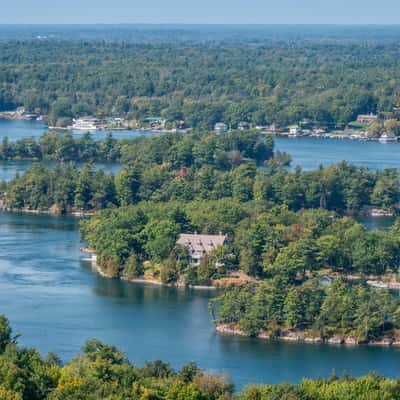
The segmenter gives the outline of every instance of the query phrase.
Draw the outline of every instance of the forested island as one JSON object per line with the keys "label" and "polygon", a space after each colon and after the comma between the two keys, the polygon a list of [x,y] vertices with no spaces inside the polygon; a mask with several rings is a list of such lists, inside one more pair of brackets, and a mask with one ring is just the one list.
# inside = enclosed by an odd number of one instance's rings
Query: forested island
{"label": "forested island", "polygon": [[234,386],[227,376],[208,373],[200,369],[195,363],[191,362],[181,367],[179,371],[175,371],[169,364],[159,360],[147,362],[141,367],[130,363],[124,354],[112,345],[105,344],[95,339],[88,340],[82,348],[82,352],[66,364],[62,364],[57,355],[50,353],[44,357],[35,349],[21,347],[7,319],[0,315],[0,396],[2,400],[154,400],[160,399],[181,400],[271,400],[287,398],[302,400],[324,400],[395,399],[400,396],[400,386],[398,380],[380,377],[372,374],[359,378],[353,378],[346,376],[339,378],[333,374],[329,379],[305,380],[296,385],[283,384],[269,385],[251,385],[238,392],[234,392]]}
{"label": "forested island", "polygon": [[[259,201],[274,205],[287,205],[289,209],[294,211],[306,208],[321,208],[349,215],[367,213],[373,208],[381,209],[388,214],[396,211],[399,198],[398,171],[394,169],[375,171],[342,162],[337,165],[304,172],[298,167],[291,171],[285,167],[291,162],[290,155],[274,150],[272,138],[255,131],[241,131],[237,130],[221,135],[212,133],[170,134],[154,137],[142,137],[129,140],[116,140],[110,134],[104,141],[96,142],[88,134],[76,139],[69,134],[49,133],[41,137],[38,142],[28,139],[19,140],[14,143],[4,140],[0,146],[0,160],[21,160],[54,161],[57,165],[51,167],[37,163],[27,172],[1,187],[3,208],[45,211],[52,208],[57,212],[76,211],[94,211],[108,206],[122,206],[147,201],[166,202],[170,200],[192,201],[196,200],[232,198],[242,203]],[[115,177],[95,168],[94,162],[120,162],[123,168]],[[81,169],[74,164],[79,162]]]}
{"label": "forested island", "polygon": [[[42,212],[96,214],[81,223],[82,237],[95,257],[95,268],[107,277],[144,281],[170,285],[200,287],[223,287],[227,291],[215,301],[216,320],[220,331],[272,337],[293,336],[309,341],[335,340],[341,342],[348,336],[352,342],[398,342],[398,300],[389,295],[379,296],[364,283],[383,281],[398,285],[400,233],[399,222],[388,231],[369,230],[348,216],[365,213],[373,207],[392,213],[396,212],[400,194],[398,170],[373,171],[345,163],[312,171],[287,168],[291,156],[274,151],[273,138],[251,130],[237,130],[218,135],[214,133],[171,134],[120,141],[108,136],[104,142],[93,141],[89,135],[74,139],[70,134],[48,133],[36,141],[23,140],[12,143],[5,140],[0,147],[0,157],[34,157],[39,161],[56,161],[56,165],[48,166],[38,163],[21,176],[1,185],[1,201],[3,209]],[[123,168],[115,176],[96,169],[93,162],[108,160],[119,161]],[[349,322],[324,314],[329,301],[332,308],[354,316]],[[259,294],[261,304],[241,303],[240,299],[255,299],[254,292]],[[279,299],[269,299],[271,287],[279,288]],[[373,308],[379,311],[373,321],[368,320]],[[350,286],[336,286],[336,280],[350,282]],[[355,301],[340,306],[344,296]],[[274,303],[272,315],[267,312],[269,301]],[[304,294],[303,305],[292,300],[301,298],[300,293]],[[297,313],[298,320],[289,319],[288,315]],[[312,311],[302,307],[312,303]],[[260,316],[256,312],[257,306],[263,310]],[[322,286],[327,278],[329,289]],[[75,162],[89,162],[78,167]]]}

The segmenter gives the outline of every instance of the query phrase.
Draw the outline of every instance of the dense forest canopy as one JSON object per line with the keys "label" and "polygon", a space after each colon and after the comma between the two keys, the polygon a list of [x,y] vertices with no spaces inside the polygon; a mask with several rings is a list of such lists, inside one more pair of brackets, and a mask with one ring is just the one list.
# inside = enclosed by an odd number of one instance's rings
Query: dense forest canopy
{"label": "dense forest canopy", "polygon": [[[283,206],[271,208],[262,203],[241,203],[233,198],[211,201],[154,203],[146,202],[133,206],[101,211],[89,220],[81,222],[83,237],[97,254],[100,267],[109,275],[116,277],[137,277],[144,274],[146,269],[159,276],[166,283],[174,282],[183,276],[187,284],[209,284],[213,280],[228,276],[234,271],[241,271],[253,278],[269,279],[277,277],[284,278],[288,285],[304,281],[314,274],[321,275],[325,273],[336,275],[357,274],[366,276],[370,274],[382,276],[387,273],[397,273],[400,265],[398,250],[400,241],[398,223],[388,232],[376,230],[371,231],[348,217],[340,218],[328,211],[316,210],[307,210],[295,213]],[[199,266],[193,267],[187,254],[175,244],[180,233],[197,232],[211,234],[225,233],[228,237],[229,244],[216,249],[203,259]],[[131,271],[133,261],[135,272]]]}
{"label": "dense forest canopy", "polygon": [[[159,116],[167,120],[170,126],[177,126],[183,119],[187,126],[209,130],[219,120],[235,128],[241,120],[260,125],[275,123],[287,125],[307,118],[321,125],[344,125],[356,119],[357,113],[390,112],[399,102],[399,87],[400,75],[397,65],[400,47],[397,41],[391,40],[394,31],[384,32],[368,39],[355,31],[351,41],[351,29],[346,30],[348,36],[330,34],[318,38],[311,28],[310,33],[296,35],[291,29],[278,40],[273,34],[260,36],[270,38],[255,43],[249,39],[226,42],[222,40],[199,40],[175,42],[167,38],[163,41],[153,41],[150,30],[148,42],[84,40],[6,40],[0,42],[0,111],[22,106],[31,111],[37,109],[49,115],[51,124],[64,124],[66,119],[89,114],[123,116],[140,121],[147,117]],[[249,31],[248,38],[255,37],[254,31]],[[195,37],[208,37],[201,31]]]}
{"label": "dense forest canopy", "polygon": [[327,339],[333,336],[346,337],[351,337],[361,342],[367,342],[381,339],[383,335],[392,336],[400,327],[400,303],[386,291],[359,285],[352,285],[342,280],[336,280],[331,285],[324,287],[316,280],[309,280],[298,286],[288,286],[284,280],[276,279],[255,285],[249,285],[238,288],[233,287],[226,291],[220,296],[212,300],[211,306],[219,311],[216,312],[217,323],[237,326],[250,336],[256,336],[262,333],[271,337],[279,337],[285,329],[300,330],[309,338],[320,338]]}
{"label": "dense forest canopy", "polygon": [[[292,210],[299,210],[303,208],[322,208],[341,213],[359,213],[372,206],[379,207],[391,212],[395,211],[400,200],[399,171],[392,169],[374,171],[342,162],[336,165],[311,171],[302,171],[299,167],[291,171],[285,168],[290,161],[290,155],[273,151],[274,146],[272,138],[255,131],[233,131],[222,135],[208,134],[170,134],[152,137],[141,137],[130,140],[116,140],[109,135],[104,141],[94,141],[89,134],[76,138],[69,134],[46,133],[39,140],[25,139],[14,142],[4,139],[0,145],[0,160],[18,160],[55,161],[61,163],[54,168],[37,164],[21,176],[0,185],[1,197],[9,208],[46,210],[54,206],[62,212],[74,210],[95,210],[110,206],[135,204],[141,201],[166,202],[170,200],[191,201],[195,200],[232,198],[241,202],[258,201],[287,206]],[[94,162],[120,161],[123,169],[115,176],[96,170]],[[81,170],[69,162],[80,163]],[[84,162],[93,163],[82,166]]]}

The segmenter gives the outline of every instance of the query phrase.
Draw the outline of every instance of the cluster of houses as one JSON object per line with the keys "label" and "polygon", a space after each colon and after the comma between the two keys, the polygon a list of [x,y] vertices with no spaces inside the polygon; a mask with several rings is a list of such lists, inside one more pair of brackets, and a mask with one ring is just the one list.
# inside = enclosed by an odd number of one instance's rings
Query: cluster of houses
{"label": "cluster of houses", "polygon": [[[264,126],[254,126],[255,129],[266,133],[290,137],[302,137],[306,136],[326,138],[342,138],[364,140],[377,140],[382,143],[395,142],[399,139],[393,132],[385,131],[377,138],[372,138],[369,134],[369,126],[375,122],[380,121],[378,115],[371,113],[369,114],[361,114],[357,116],[356,122],[358,126],[354,127],[347,127],[343,130],[334,130],[325,128],[317,127],[310,121],[306,119],[302,120],[299,124],[286,127],[279,127],[275,124]],[[215,133],[220,134],[227,132],[229,129],[228,125],[222,122],[215,123],[214,129]],[[242,121],[238,124],[237,129],[242,130],[246,130],[251,128],[250,122]],[[400,114],[400,108],[393,110]]]}
{"label": "cluster of houses", "polygon": [[39,113],[35,112],[27,112],[25,108],[26,107],[19,107],[14,111],[4,111],[0,113],[0,117],[6,119],[10,119],[29,120],[41,120],[44,118]]}

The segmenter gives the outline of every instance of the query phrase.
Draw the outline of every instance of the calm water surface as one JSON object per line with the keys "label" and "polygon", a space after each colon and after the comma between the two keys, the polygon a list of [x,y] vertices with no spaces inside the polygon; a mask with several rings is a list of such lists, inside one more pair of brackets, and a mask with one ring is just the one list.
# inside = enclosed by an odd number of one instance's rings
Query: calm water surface
{"label": "calm water surface", "polygon": [[[13,141],[24,138],[39,138],[43,133],[47,131],[47,127],[43,122],[37,121],[15,120],[0,120],[0,142],[4,137],[8,137],[10,141]],[[0,161],[0,180],[9,181],[14,178],[17,173],[21,174],[31,167],[32,162],[28,161]],[[118,139],[127,139],[143,135],[143,131],[121,131],[112,131],[113,136]],[[117,164],[108,164],[96,163],[96,168],[102,168],[107,172],[117,173],[121,167]],[[95,140],[103,140],[109,132],[103,131],[98,131],[91,134]],[[73,131],[72,134],[76,137],[82,136],[83,131]],[[147,132],[145,135],[150,136],[156,134]]]}
{"label": "calm water surface", "polygon": [[343,139],[327,139],[306,137],[304,138],[297,138],[275,137],[275,145],[276,149],[289,153],[292,157],[292,166],[300,165],[305,170],[313,169],[317,168],[321,165],[328,165],[335,164],[343,160],[346,160],[356,165],[363,166],[373,169],[394,168],[400,168],[400,142],[394,143],[382,143],[371,141],[362,141]]}
{"label": "calm water surface", "polygon": [[70,218],[0,213],[0,312],[8,315],[16,331],[22,334],[21,341],[23,345],[38,347],[42,352],[55,351],[66,361],[77,353],[86,339],[96,337],[107,342],[113,343],[125,351],[131,360],[139,363],[160,358],[171,362],[175,368],[193,359],[205,370],[228,373],[239,386],[252,382],[297,382],[303,377],[328,376],[334,368],[339,374],[345,371],[356,375],[365,374],[371,369],[392,377],[400,375],[400,350],[375,347],[338,347],[323,345],[310,345],[274,343],[254,339],[223,337],[215,334],[207,308],[208,301],[214,291],[196,291],[149,286],[104,279],[92,272],[90,264],[81,253],[76,219]]}
{"label": "calm water surface", "polygon": [[[34,120],[4,120],[0,119],[0,142],[4,137],[8,137],[10,141],[14,141],[25,138],[38,138],[45,132],[49,130],[43,122]],[[118,139],[128,139],[137,136],[143,135],[144,131],[134,130],[118,130],[114,131],[98,131],[92,132],[93,139],[101,140],[105,138],[109,132],[112,132],[113,136]],[[78,137],[85,133],[84,131],[71,131],[73,136]],[[151,132],[147,132],[144,134],[149,135],[156,134]]]}
{"label": "calm water surface", "polygon": [[[293,157],[292,166],[300,165],[305,170],[314,169],[322,165],[329,165],[345,160],[360,166],[365,166],[373,169],[394,168],[400,168],[400,143],[393,143],[383,144],[376,142],[366,142],[351,140],[306,138],[297,138],[275,137],[275,148],[288,153]],[[48,129],[42,122],[18,120],[12,121],[0,120],[0,142],[5,135],[11,140],[32,137],[38,138]],[[11,180],[17,172],[21,173],[31,166],[31,162],[12,162],[8,163],[0,162],[0,180]],[[145,134],[141,131],[114,131],[112,135],[116,138],[125,139],[139,136]],[[92,133],[94,139],[101,140],[108,134],[104,130]],[[117,165],[104,165],[105,170],[114,172],[118,170]],[[83,132],[73,132],[74,136],[79,137]],[[156,135],[159,133],[146,133],[145,136]]]}

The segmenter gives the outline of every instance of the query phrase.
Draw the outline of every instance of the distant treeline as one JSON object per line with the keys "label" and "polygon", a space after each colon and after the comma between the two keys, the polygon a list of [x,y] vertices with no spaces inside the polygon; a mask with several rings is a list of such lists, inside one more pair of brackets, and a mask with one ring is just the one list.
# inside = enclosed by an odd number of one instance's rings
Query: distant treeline
{"label": "distant treeline", "polygon": [[125,141],[114,139],[111,133],[107,135],[105,139],[101,141],[94,141],[90,133],[86,133],[76,138],[70,133],[46,132],[38,140],[34,138],[25,138],[14,141],[10,141],[8,137],[5,137],[0,144],[0,160],[4,161],[13,160],[24,160],[35,161],[52,160],[62,162],[76,161],[77,162],[115,162],[119,161],[121,154],[121,147]]}
{"label": "distant treeline", "polygon": [[241,120],[260,125],[273,123],[288,125],[306,118],[320,125],[344,125],[356,119],[357,114],[373,112],[381,113],[390,112],[399,104],[399,89],[400,73],[398,67],[399,42],[385,39],[385,33],[368,42],[355,30],[347,29],[345,35],[333,33],[331,40],[318,39],[314,33],[312,40],[298,40],[303,36],[292,31],[282,40],[240,42],[239,34],[233,35],[238,39],[228,43],[221,41],[174,42],[166,37],[165,43],[138,43],[103,41],[63,41],[61,46],[57,40],[0,41],[0,111],[23,106],[28,110],[48,114],[51,125],[68,125],[73,117],[91,114],[125,117],[129,119],[141,121],[148,117],[162,117],[173,127],[185,122],[186,126],[209,130],[220,120],[235,128]]}

